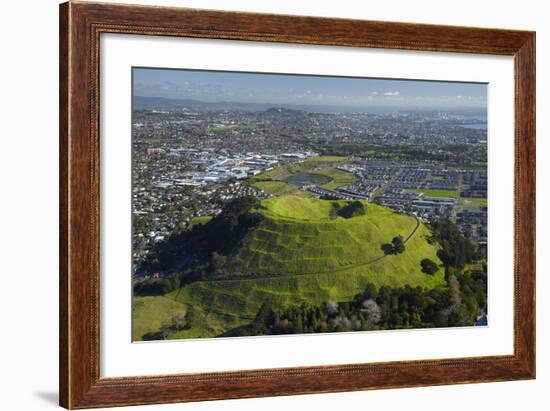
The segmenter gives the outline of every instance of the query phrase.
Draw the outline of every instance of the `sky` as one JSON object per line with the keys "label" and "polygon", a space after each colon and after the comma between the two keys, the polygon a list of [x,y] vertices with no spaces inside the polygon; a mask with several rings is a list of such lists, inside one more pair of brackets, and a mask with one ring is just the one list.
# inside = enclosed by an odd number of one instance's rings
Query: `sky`
{"label": "sky", "polygon": [[442,108],[486,108],[487,100],[487,85],[478,83],[445,82],[320,76],[206,71],[143,68],[133,68],[133,86],[134,96],[190,99],[208,102],[235,102],[304,105],[363,107]]}

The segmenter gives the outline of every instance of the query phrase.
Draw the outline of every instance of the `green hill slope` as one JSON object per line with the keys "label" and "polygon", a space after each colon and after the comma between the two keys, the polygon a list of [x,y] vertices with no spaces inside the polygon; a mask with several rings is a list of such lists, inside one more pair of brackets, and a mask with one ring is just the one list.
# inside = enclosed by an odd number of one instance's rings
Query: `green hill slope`
{"label": "green hill slope", "polygon": [[[265,217],[261,224],[247,237],[239,251],[229,262],[224,274],[230,278],[278,276],[325,273],[365,265],[382,256],[381,245],[390,242],[394,236],[401,235],[405,238],[415,230],[417,223],[413,217],[397,214],[386,208],[367,203],[367,214],[352,218],[330,217],[330,209],[336,204],[343,206],[346,201],[329,201],[293,196],[282,196],[263,201],[261,212]],[[400,272],[419,270],[417,261],[406,261],[401,258],[398,264],[401,268]],[[427,250],[430,258],[435,254],[431,250]]]}
{"label": "green hill slope", "polygon": [[[161,298],[168,298],[178,303],[177,308],[192,306],[200,315],[192,328],[174,334],[171,338],[213,337],[235,327],[249,323],[263,303],[297,305],[307,301],[318,304],[331,300],[336,301],[350,300],[370,283],[395,287],[406,285],[434,288],[445,286],[443,269],[432,276],[421,272],[420,262],[424,257],[437,261],[437,245],[428,243],[429,229],[413,217],[395,213],[389,209],[366,202],[367,214],[348,218],[337,216],[330,210],[336,205],[343,206],[347,202],[320,200],[299,196],[287,195],[264,200],[257,211],[264,217],[261,223],[247,234],[236,252],[228,257],[224,267],[204,280],[189,284]],[[381,249],[382,244],[390,242],[397,234],[406,239],[406,251],[401,254],[385,256]]]}

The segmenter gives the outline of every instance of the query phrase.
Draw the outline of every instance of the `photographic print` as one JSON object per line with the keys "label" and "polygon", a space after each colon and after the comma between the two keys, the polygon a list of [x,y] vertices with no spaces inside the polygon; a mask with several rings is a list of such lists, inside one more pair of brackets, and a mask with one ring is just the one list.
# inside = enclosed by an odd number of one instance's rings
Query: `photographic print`
{"label": "photographic print", "polygon": [[59,5],[59,403],[69,409],[153,404],[532,379],[536,378],[535,253],[536,212],[535,32],[515,30],[113,4],[70,2]]}
{"label": "photographic print", "polygon": [[487,326],[487,83],[476,83],[285,74],[276,74],[134,67],[132,74],[132,341],[258,336],[430,328]]}

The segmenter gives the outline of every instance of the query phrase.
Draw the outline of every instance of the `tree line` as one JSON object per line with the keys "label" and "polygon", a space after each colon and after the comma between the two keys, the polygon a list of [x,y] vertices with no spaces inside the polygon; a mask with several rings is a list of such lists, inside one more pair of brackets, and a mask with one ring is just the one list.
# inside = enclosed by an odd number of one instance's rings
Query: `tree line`
{"label": "tree line", "polygon": [[393,288],[387,286],[377,287],[371,283],[351,301],[336,302],[330,301],[317,305],[306,302],[299,306],[284,305],[273,307],[266,304],[262,305],[252,323],[230,331],[224,336],[268,335],[380,330],[468,326],[472,326],[480,314],[486,312],[487,304],[487,288],[486,265],[480,270],[471,270],[447,277],[448,288],[428,289],[408,286]]}

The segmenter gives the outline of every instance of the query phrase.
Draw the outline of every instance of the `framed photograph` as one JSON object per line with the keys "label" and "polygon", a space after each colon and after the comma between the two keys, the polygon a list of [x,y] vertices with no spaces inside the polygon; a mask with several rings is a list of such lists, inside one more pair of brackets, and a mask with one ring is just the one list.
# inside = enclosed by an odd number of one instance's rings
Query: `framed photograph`
{"label": "framed photograph", "polygon": [[60,404],[69,409],[528,379],[535,378],[535,32],[138,6],[70,2],[60,5]]}

